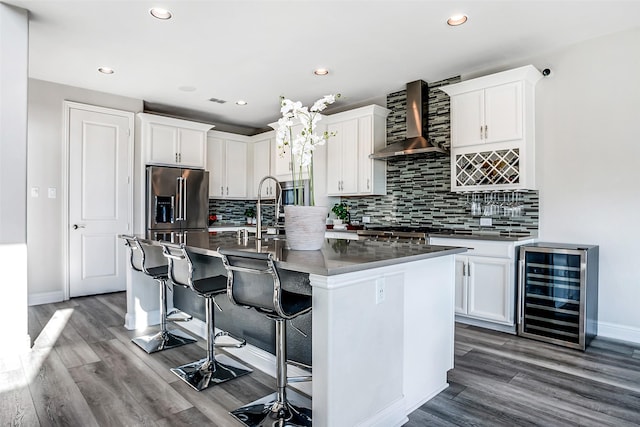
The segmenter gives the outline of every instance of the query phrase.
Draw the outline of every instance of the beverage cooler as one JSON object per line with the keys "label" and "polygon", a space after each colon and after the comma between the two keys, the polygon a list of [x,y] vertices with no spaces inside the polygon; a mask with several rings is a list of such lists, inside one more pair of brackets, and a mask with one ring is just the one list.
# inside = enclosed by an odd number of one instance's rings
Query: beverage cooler
{"label": "beverage cooler", "polygon": [[586,348],[597,333],[598,285],[598,246],[549,243],[536,243],[519,247],[518,268],[518,335],[582,350]]}

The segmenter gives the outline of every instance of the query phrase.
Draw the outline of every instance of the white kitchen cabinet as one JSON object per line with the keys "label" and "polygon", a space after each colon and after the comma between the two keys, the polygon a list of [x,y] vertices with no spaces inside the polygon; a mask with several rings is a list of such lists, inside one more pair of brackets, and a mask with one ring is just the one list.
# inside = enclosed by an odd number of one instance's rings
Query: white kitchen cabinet
{"label": "white kitchen cabinet", "polygon": [[512,82],[487,88],[463,93],[451,97],[451,144],[453,148],[489,143],[518,140],[522,139],[522,82]]}
{"label": "white kitchen cabinet", "polygon": [[464,254],[455,255],[455,304],[456,320],[463,323],[486,327],[506,332],[515,333],[515,304],[516,292],[515,269],[515,247],[524,244],[533,242],[533,239],[514,241],[467,239],[436,237],[432,237],[429,243],[433,245],[456,246],[467,247],[468,251]]}
{"label": "white kitchen cabinet", "polygon": [[535,174],[535,85],[542,76],[538,70],[531,65],[473,79],[440,88],[451,96],[451,191],[470,191],[536,189]]}
{"label": "white kitchen cabinet", "polygon": [[[258,198],[258,191],[260,180],[265,177],[272,174],[271,169],[272,158],[275,153],[273,146],[275,141],[271,138],[266,138],[253,142],[253,181],[251,186],[251,197]],[[276,189],[273,180],[268,180],[263,183],[261,198],[271,198],[275,196]]]}
{"label": "white kitchen cabinet", "polygon": [[390,111],[377,105],[372,105],[328,116],[328,131],[337,133],[329,139],[327,150],[327,188],[329,196],[364,195],[386,195],[386,161],[369,159],[369,155],[386,145],[386,117]]}
{"label": "white kitchen cabinet", "polygon": [[207,131],[214,126],[205,124],[167,117],[144,113],[138,113],[141,126],[141,135],[144,164],[175,166],[197,168],[205,168],[206,162],[206,143]]}
{"label": "white kitchen cabinet", "polygon": [[328,130],[331,134],[335,132],[335,136],[330,137],[327,143],[327,188],[329,196],[349,195],[356,194],[358,188],[357,184],[358,174],[358,119],[328,124]]}
{"label": "white kitchen cabinet", "polygon": [[210,132],[207,141],[207,169],[209,172],[209,198],[226,199],[247,199],[247,163],[248,141],[241,136],[219,132]]}

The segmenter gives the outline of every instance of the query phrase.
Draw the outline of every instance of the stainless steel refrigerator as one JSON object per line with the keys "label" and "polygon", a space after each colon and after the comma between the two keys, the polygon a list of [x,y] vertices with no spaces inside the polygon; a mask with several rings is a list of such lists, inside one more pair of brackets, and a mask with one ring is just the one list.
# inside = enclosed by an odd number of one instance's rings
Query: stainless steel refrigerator
{"label": "stainless steel refrigerator", "polygon": [[146,166],[147,228],[147,234],[149,238],[177,241],[175,237],[189,231],[206,231],[208,226],[208,194],[209,174],[206,170],[156,166]]}

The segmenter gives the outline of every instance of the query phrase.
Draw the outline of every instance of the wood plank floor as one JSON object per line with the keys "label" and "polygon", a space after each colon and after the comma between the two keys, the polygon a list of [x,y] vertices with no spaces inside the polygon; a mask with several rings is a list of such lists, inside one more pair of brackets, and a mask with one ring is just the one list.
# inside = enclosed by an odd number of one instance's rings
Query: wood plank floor
{"label": "wood plank floor", "polygon": [[[122,327],[125,311],[125,293],[71,299],[67,302],[29,307],[29,332],[34,342],[33,351],[20,357],[0,359],[0,426],[179,426],[186,425],[236,427],[240,425],[228,415],[228,411],[269,393],[275,386],[275,380],[260,371],[198,393],[193,391],[169,371],[171,367],[202,358],[205,353],[204,342],[149,355],[129,341],[135,333]],[[456,328],[456,366],[449,374],[450,387],[410,415],[407,427],[426,426],[611,426],[640,425],[640,347],[597,338],[585,353],[491,331],[460,325]]]}

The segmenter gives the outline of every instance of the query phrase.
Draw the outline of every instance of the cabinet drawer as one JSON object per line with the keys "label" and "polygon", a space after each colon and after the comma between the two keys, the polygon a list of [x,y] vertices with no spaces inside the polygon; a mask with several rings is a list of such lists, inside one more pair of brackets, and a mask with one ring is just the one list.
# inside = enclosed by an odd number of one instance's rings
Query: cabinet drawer
{"label": "cabinet drawer", "polygon": [[485,241],[485,240],[451,238],[434,237],[430,239],[430,244],[437,245],[465,247],[469,250],[463,255],[470,255],[514,259],[515,255],[515,246],[514,242]]}

